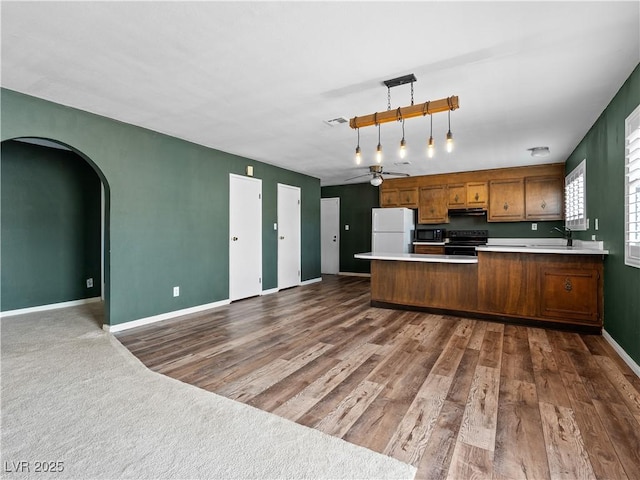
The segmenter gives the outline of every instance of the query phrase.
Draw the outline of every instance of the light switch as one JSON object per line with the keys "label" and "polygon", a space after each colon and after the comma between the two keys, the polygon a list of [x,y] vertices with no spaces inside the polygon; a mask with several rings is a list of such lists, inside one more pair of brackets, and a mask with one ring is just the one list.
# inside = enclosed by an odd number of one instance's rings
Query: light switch
{"label": "light switch", "polygon": [[277,223],[274,223],[273,225],[273,229],[277,231]]}
{"label": "light switch", "polygon": [[597,217],[594,222],[594,227],[596,231],[599,230],[599,221]]}

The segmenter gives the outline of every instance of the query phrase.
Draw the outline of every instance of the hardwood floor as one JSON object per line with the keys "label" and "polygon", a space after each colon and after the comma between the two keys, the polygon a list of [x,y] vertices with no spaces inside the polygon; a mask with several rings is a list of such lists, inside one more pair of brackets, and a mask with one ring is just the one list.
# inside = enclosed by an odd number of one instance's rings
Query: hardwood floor
{"label": "hardwood floor", "polygon": [[368,278],[325,276],[323,282],[237,302],[221,308],[122,332],[116,337],[150,369],[300,423],[411,464],[418,468],[417,478],[640,479],[640,380],[601,337],[414,312],[370,308]]}

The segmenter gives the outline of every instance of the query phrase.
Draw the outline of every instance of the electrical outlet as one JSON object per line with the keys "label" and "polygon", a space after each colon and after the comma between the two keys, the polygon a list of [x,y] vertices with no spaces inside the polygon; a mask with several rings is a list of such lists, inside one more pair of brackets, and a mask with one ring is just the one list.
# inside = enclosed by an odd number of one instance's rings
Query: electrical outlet
{"label": "electrical outlet", "polygon": [[89,278],[87,279],[86,280],[86,287],[88,288],[92,288],[93,286],[93,278]]}
{"label": "electrical outlet", "polygon": [[348,231],[349,229],[349,225],[346,224],[345,226],[345,230]]}
{"label": "electrical outlet", "polygon": [[173,286],[173,297],[178,297],[180,294],[180,288],[179,286],[175,286],[174,288]]}
{"label": "electrical outlet", "polygon": [[592,241],[596,241],[596,236],[594,233],[592,236]]}
{"label": "electrical outlet", "polygon": [[532,223],[531,225],[531,229],[534,231],[538,230],[537,229],[537,223]]}

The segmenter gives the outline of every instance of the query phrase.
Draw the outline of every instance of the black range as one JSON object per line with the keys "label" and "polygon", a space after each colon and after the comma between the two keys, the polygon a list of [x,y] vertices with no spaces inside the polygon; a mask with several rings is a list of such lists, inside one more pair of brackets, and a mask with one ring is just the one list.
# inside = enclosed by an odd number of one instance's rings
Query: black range
{"label": "black range", "polygon": [[488,230],[450,230],[446,233],[449,240],[445,245],[445,255],[460,255],[475,256],[477,255],[476,248],[478,246],[487,244],[488,236]]}

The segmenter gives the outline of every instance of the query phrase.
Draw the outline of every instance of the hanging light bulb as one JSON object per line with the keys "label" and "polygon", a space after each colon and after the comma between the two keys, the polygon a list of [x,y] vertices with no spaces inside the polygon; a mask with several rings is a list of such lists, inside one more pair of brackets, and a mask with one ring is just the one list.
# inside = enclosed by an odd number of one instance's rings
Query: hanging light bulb
{"label": "hanging light bulb", "polygon": [[361,149],[359,143],[360,138],[359,133],[359,127],[357,130],[358,140],[356,149],[355,154],[355,160],[357,165],[360,165],[362,160]]}
{"label": "hanging light bulb", "polygon": [[406,156],[406,145],[404,129],[404,118],[402,121],[402,138],[400,144],[400,149],[399,154],[401,159],[404,159]]}
{"label": "hanging light bulb", "polygon": [[428,158],[433,158],[435,151],[435,147],[434,140],[432,134],[432,116],[430,113],[430,136],[428,141],[427,150],[427,154]]}
{"label": "hanging light bulb", "polygon": [[377,163],[381,163],[382,161],[382,147],[380,141],[380,124],[378,124],[378,144],[376,150],[376,159]]}
{"label": "hanging light bulb", "polygon": [[451,153],[453,149],[453,136],[451,132],[450,125],[450,110],[448,111],[449,129],[446,135],[446,152]]}

